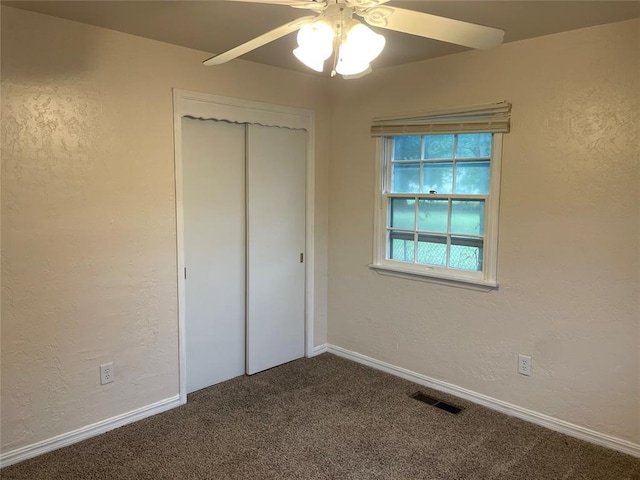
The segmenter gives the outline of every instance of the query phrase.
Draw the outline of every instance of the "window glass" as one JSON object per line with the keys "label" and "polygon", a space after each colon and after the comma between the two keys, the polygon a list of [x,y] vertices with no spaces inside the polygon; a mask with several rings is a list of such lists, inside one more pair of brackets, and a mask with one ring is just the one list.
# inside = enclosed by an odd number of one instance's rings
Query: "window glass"
{"label": "window glass", "polygon": [[430,135],[425,137],[425,142],[424,159],[453,159],[454,143],[455,135]]}
{"label": "window glass", "polygon": [[422,231],[441,232],[447,233],[448,217],[448,200],[431,200],[419,199],[418,223],[419,221],[418,229]]}
{"label": "window glass", "polygon": [[395,198],[391,199],[390,214],[390,227],[394,228],[415,230],[415,199]]}
{"label": "window glass", "polygon": [[456,170],[455,189],[455,194],[468,194],[487,195],[489,192],[490,176],[490,163],[487,161],[479,162],[458,162]]}
{"label": "window glass", "polygon": [[467,239],[460,237],[452,237],[451,242],[449,266],[453,268],[465,270],[478,271],[482,271],[482,264],[483,252],[482,243],[478,244],[478,239]]}
{"label": "window glass", "polygon": [[473,134],[459,134],[456,154],[456,158],[487,158],[491,156],[491,147],[492,133],[475,133]]}
{"label": "window glass", "polygon": [[[413,262],[415,253],[414,250],[414,243],[413,236],[409,237],[399,232],[394,232],[392,231],[389,236],[390,244],[390,258],[394,260],[409,262]],[[406,238],[411,238],[410,240]]]}
{"label": "window glass", "polygon": [[392,174],[392,193],[418,193],[420,190],[420,163],[414,164],[394,164]]}
{"label": "window glass", "polygon": [[419,236],[417,256],[417,263],[444,267],[446,265],[447,243],[447,236]]}
{"label": "window glass", "polygon": [[448,194],[452,193],[453,171],[453,163],[449,162],[444,163],[423,163],[423,193],[429,193]]}
{"label": "window glass", "polygon": [[474,201],[459,201],[453,200],[451,210],[451,225],[450,229],[452,233],[461,234],[482,235],[484,232],[484,200]]}
{"label": "window glass", "polygon": [[393,159],[394,161],[403,160],[419,160],[421,157],[421,136],[398,136],[394,138]]}

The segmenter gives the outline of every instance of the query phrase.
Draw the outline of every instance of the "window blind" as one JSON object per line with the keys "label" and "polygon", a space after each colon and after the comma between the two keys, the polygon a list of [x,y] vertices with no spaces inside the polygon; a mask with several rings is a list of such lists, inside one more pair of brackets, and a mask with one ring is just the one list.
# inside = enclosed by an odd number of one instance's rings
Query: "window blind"
{"label": "window blind", "polygon": [[510,118],[511,104],[506,102],[438,111],[419,115],[409,115],[390,117],[382,117],[374,118],[371,127],[371,135],[375,137],[382,136],[435,134],[472,133],[488,132],[493,133],[508,133],[510,128]]}

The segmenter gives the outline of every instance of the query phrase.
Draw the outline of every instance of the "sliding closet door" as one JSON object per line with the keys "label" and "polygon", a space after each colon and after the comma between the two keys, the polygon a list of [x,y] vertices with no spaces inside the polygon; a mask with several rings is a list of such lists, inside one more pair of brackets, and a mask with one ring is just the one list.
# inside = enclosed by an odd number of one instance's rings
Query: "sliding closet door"
{"label": "sliding closet door", "polygon": [[249,124],[248,128],[247,159],[247,232],[249,240],[247,250],[247,373],[252,374],[304,356],[305,310],[305,265],[302,256],[305,251],[305,187],[306,131]]}
{"label": "sliding closet door", "polygon": [[186,271],[185,290],[186,369],[187,393],[245,374],[245,244],[245,126],[215,121],[182,118],[184,242]]}

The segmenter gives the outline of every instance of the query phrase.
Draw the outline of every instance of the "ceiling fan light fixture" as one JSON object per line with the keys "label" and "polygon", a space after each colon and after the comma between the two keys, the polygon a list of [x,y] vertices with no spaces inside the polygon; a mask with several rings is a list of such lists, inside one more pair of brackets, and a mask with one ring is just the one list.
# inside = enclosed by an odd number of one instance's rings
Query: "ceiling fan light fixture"
{"label": "ceiling fan light fixture", "polygon": [[236,47],[205,60],[203,65],[220,65],[298,30],[298,47],[292,52],[300,61],[311,69],[322,73],[325,61],[333,55],[331,77],[339,73],[346,78],[359,78],[371,70],[371,63],[382,51],[386,42],[384,37],[374,32],[361,22],[354,19],[354,14],[374,27],[477,49],[487,49],[502,44],[505,34],[503,30],[430,14],[383,5],[390,0],[234,0],[238,1],[280,4],[310,10],[315,14],[298,18],[271,30]]}

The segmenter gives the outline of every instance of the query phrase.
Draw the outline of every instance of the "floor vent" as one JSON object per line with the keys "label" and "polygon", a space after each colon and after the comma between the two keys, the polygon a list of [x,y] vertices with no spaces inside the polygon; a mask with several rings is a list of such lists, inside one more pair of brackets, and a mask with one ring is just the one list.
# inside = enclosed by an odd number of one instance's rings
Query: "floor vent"
{"label": "floor vent", "polygon": [[410,397],[420,401],[427,404],[446,411],[453,414],[457,414],[463,409],[458,407],[454,406],[427,395],[419,391],[410,395]]}

